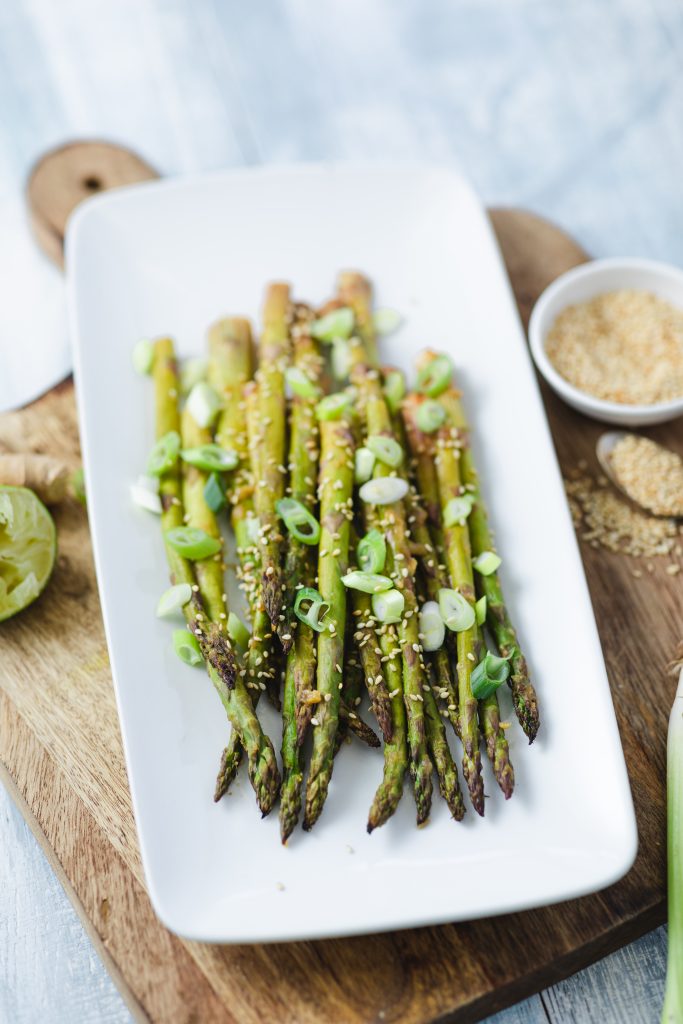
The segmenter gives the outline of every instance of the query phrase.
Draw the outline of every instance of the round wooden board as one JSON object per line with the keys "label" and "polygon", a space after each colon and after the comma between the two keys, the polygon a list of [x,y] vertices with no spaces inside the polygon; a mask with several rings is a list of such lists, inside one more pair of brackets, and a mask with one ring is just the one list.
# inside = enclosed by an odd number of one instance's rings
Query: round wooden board
{"label": "round wooden board", "polygon": [[[63,880],[135,1010],[153,1021],[321,1022],[475,1021],[565,976],[664,920],[665,830],[664,763],[667,716],[674,684],[665,671],[679,640],[683,609],[677,581],[665,573],[663,559],[636,581],[631,560],[581,545],[633,786],[642,850],[627,877],[602,893],[556,907],[466,924],[339,940],[266,946],[218,947],[186,942],[170,935],[156,919],[144,889],[93,568],[86,514],[74,501],[55,510],[60,539],[60,561],[48,592],[21,616],[0,625],[0,754],[26,812],[43,832]],[[522,210],[493,210],[491,215],[524,320],[539,292],[555,275],[588,258],[561,230]],[[75,465],[80,457],[72,387],[68,381],[21,412],[0,416],[0,442],[15,450],[37,450],[61,455]],[[583,458],[595,472],[594,444],[601,427],[571,411],[544,389],[544,397],[561,465],[566,473]],[[74,191],[67,183],[54,210],[43,179],[42,206],[45,222],[62,230]],[[680,449],[676,425],[657,428],[652,435]],[[577,756],[595,756],[598,786],[600,752],[584,751],[577,735]]]}
{"label": "round wooden board", "polygon": [[26,188],[26,198],[30,213],[32,227],[38,243],[49,258],[61,267],[64,260],[64,237],[68,218],[76,206],[85,199],[103,191],[156,178],[158,174],[148,163],[127,148],[102,141],[85,141],[67,144],[47,153],[37,161],[29,175]]}

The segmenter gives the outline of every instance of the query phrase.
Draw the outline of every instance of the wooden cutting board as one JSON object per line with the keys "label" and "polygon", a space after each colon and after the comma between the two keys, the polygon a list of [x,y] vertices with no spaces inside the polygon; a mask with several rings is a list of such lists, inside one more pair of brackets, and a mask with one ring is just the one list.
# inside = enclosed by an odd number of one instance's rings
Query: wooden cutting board
{"label": "wooden cutting board", "polygon": [[[44,848],[97,947],[137,1017],[160,1022],[271,1022],[412,1022],[477,1020],[557,980],[661,923],[665,917],[665,735],[674,682],[666,670],[681,637],[682,607],[680,583],[664,571],[669,559],[653,559],[654,571],[634,579],[635,561],[582,544],[582,552],[604,650],[636,804],[641,853],[627,878],[599,894],[550,908],[495,919],[360,938],[262,946],[210,946],[179,940],[158,922],[149,904],[141,869],[93,567],[86,512],[73,500],[55,510],[60,542],[59,563],[47,593],[23,615],[0,626],[0,752],[6,782]],[[561,230],[522,210],[493,210],[491,214],[524,322],[538,293],[558,274],[588,258]],[[0,442],[12,449],[55,453],[78,465],[79,447],[72,384],[68,380],[25,410],[0,417]],[[89,169],[90,155],[73,146],[57,160],[56,184],[41,187],[34,214],[58,257],[68,194],[75,196],[94,190],[93,181],[120,183],[143,174],[139,162],[113,168],[106,158],[96,177]],[[601,427],[574,413],[545,391],[544,396],[560,462],[567,473],[583,458],[597,472],[593,448]],[[675,424],[650,431],[651,436],[680,449],[679,427]],[[577,733],[576,757],[596,757],[595,785],[600,786],[600,751],[586,751]],[[524,758],[529,771],[533,765],[533,747]],[[544,686],[551,680],[538,680],[542,708]],[[225,851],[226,870],[230,870],[230,850]]]}

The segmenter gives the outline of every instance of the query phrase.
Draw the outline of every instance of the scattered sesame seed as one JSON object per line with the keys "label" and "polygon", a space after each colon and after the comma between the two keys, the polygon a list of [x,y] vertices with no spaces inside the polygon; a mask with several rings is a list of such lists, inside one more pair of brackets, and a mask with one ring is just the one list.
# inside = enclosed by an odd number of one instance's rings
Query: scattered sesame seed
{"label": "scattered sesame seed", "polygon": [[671,519],[658,519],[634,509],[605,485],[600,485],[593,479],[584,475],[574,475],[564,482],[575,527],[580,531],[582,539],[588,543],[596,542],[609,551],[626,554],[632,557],[670,555],[678,540],[677,524]]}

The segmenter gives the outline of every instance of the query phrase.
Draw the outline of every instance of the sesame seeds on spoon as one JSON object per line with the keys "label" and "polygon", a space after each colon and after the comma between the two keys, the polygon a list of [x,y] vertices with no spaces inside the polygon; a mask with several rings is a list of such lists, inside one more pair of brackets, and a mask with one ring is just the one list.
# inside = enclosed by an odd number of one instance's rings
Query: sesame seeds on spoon
{"label": "sesame seeds on spoon", "polygon": [[674,452],[645,437],[623,431],[611,431],[601,435],[597,443],[596,453],[601,466],[607,477],[632,503],[653,515],[674,518],[683,517],[683,460]]}

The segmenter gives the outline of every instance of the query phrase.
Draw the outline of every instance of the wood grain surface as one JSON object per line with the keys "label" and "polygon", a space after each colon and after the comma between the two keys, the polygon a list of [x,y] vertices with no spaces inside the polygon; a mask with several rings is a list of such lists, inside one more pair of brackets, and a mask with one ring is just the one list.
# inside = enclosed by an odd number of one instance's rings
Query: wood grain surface
{"label": "wood grain surface", "polygon": [[[555,907],[477,922],[350,939],[262,946],[219,947],[186,942],[170,935],[156,919],[145,894],[95,582],[85,511],[73,501],[54,511],[60,536],[60,559],[49,590],[23,615],[0,625],[0,756],[27,810],[45,836],[83,914],[137,1011],[154,1021],[321,1022],[412,1022],[477,1020],[565,976],[599,956],[660,923],[664,917],[665,851],[664,778],[666,721],[674,683],[665,671],[680,639],[681,585],[664,571],[667,559],[654,559],[654,571],[634,580],[631,560],[588,547],[582,549],[632,783],[640,833],[640,854],[629,876],[602,893]],[[545,283],[587,256],[560,231],[527,213],[501,210],[491,213],[523,317]],[[71,383],[67,382],[25,410],[0,417],[0,443],[11,449],[57,453],[78,464],[78,439]],[[584,457],[597,473],[593,450],[600,428],[544,394],[561,465],[568,470]],[[676,424],[650,431],[651,435],[680,449]],[[577,736],[577,757],[586,755]]]}

